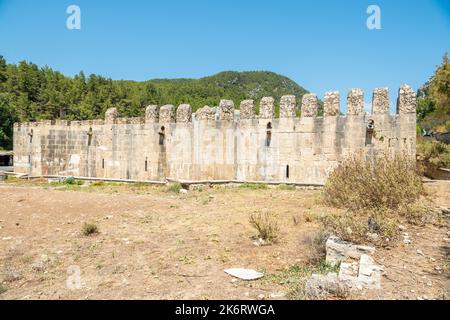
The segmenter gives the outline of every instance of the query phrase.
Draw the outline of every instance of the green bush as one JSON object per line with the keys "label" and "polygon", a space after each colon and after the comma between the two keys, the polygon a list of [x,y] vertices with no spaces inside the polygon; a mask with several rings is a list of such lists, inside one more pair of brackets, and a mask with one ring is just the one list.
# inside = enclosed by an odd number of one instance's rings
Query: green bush
{"label": "green bush", "polygon": [[166,186],[166,190],[164,191],[168,192],[179,193],[182,188],[182,187],[180,183],[170,183]]}
{"label": "green bush", "polygon": [[417,140],[417,156],[418,160],[422,167],[422,171],[432,170],[436,169],[440,167],[450,168],[450,146],[436,140],[428,138],[419,137]]}
{"label": "green bush", "polygon": [[63,184],[68,185],[82,185],[85,183],[81,180],[77,180],[73,177],[68,177],[63,180]]}
{"label": "green bush", "polygon": [[245,189],[259,190],[260,189],[266,189],[268,188],[267,184],[261,183],[244,183],[239,186],[239,187]]}

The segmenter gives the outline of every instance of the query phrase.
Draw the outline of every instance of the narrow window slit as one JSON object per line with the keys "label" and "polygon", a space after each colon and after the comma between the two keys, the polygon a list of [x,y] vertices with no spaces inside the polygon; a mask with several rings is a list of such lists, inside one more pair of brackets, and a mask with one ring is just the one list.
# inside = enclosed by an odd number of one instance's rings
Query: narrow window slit
{"label": "narrow window slit", "polygon": [[162,145],[160,146],[164,145],[165,135],[165,128],[166,127],[162,126],[159,133],[159,145]]}
{"label": "narrow window slit", "polygon": [[89,130],[87,134],[88,136],[88,146],[91,146],[93,132],[92,134],[92,128],[93,127],[89,128]]}
{"label": "narrow window slit", "polygon": [[270,121],[267,125],[266,138],[266,144],[265,142],[266,147],[270,147],[271,141],[271,134],[272,126]]}
{"label": "narrow window slit", "polygon": [[373,119],[369,120],[367,125],[366,130],[365,145],[367,146],[372,145],[373,135],[375,126],[374,121],[375,120],[371,120]]}

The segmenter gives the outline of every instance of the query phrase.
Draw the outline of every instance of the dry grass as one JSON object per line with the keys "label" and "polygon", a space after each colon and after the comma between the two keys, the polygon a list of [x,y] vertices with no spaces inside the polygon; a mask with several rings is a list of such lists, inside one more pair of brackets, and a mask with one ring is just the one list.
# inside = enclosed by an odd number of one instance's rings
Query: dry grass
{"label": "dry grass", "polygon": [[272,213],[267,212],[252,213],[249,220],[250,224],[258,231],[258,236],[265,241],[269,243],[273,243],[277,241],[279,237],[279,227],[275,217]]}
{"label": "dry grass", "polygon": [[308,249],[308,259],[309,263],[314,265],[319,264],[325,261],[326,253],[326,242],[329,236],[329,233],[323,229],[319,229],[319,230],[308,233],[304,235],[303,244],[306,244]]}
{"label": "dry grass", "polygon": [[360,243],[368,240],[368,234],[381,236],[371,237],[372,242],[397,240],[399,231],[397,227],[401,218],[410,223],[421,224],[429,222],[434,219],[431,208],[431,203],[422,201],[421,195],[425,194],[421,178],[414,161],[403,155],[397,155],[393,156],[384,154],[371,163],[360,156],[354,156],[347,159],[340,164],[331,175],[324,189],[324,199],[326,204],[337,207],[347,209],[347,213],[339,215],[335,214],[322,217],[321,222],[327,230],[346,240]]}
{"label": "dry grass", "polygon": [[[106,183],[93,186],[88,183],[76,190],[49,185],[47,181],[21,181],[0,185],[4,200],[0,204],[1,242],[5,249],[0,251],[0,268],[10,265],[20,272],[20,279],[2,284],[8,291],[1,294],[0,299],[254,299],[263,293],[266,299],[271,299],[271,294],[285,293],[287,298],[297,299],[304,298],[304,285],[310,274],[331,271],[322,264],[316,264],[311,257],[321,260],[321,238],[316,232],[320,229],[322,219],[329,215],[341,216],[346,210],[327,207],[316,200],[321,197],[321,191],[304,189],[288,190],[273,188],[258,190],[219,186],[191,191],[182,197],[166,192],[165,186],[154,186]],[[385,267],[389,278],[383,278],[383,292],[363,295],[361,299],[394,299],[415,298],[420,295],[437,297],[449,287],[447,258],[445,252],[447,229],[429,225],[422,227],[406,225],[412,240],[411,245],[377,249],[377,258]],[[280,228],[281,238],[275,245],[257,246],[249,239],[257,233],[248,222],[251,212],[276,212],[276,221]],[[251,283],[235,281],[222,271],[232,267],[245,267],[264,271],[266,277]],[[449,184],[426,184],[427,192],[443,206],[450,207]],[[79,291],[66,289],[67,266],[78,265],[82,271],[82,287]],[[80,236],[82,223],[93,220],[102,232],[92,238]],[[418,284],[415,276],[420,273],[426,275],[432,286]],[[35,271],[34,262],[42,260],[43,255],[48,256],[43,271]],[[304,234],[311,234],[310,241],[316,248],[317,255],[304,244]],[[403,271],[404,262],[408,260],[408,272]],[[427,258],[418,254],[417,249],[423,251]],[[360,215],[361,224],[368,223]],[[298,223],[293,223],[293,215],[297,218]]]}
{"label": "dry grass", "polygon": [[365,159],[361,155],[356,155],[348,158],[339,165],[331,174],[324,188],[324,194],[326,203],[333,206],[355,210],[375,208],[385,208],[396,209],[406,203],[410,203],[416,201],[424,190],[421,177],[416,167],[415,161],[403,155],[399,155],[391,156],[386,154],[381,156],[372,162]]}

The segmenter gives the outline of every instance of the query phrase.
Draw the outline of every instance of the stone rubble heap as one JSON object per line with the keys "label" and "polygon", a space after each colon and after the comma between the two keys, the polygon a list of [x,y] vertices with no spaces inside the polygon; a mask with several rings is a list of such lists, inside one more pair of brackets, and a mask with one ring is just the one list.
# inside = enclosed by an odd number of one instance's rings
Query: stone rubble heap
{"label": "stone rubble heap", "polygon": [[346,292],[353,290],[372,289],[381,289],[381,278],[383,267],[376,264],[374,260],[370,255],[375,252],[375,248],[367,246],[356,245],[342,240],[334,236],[330,236],[326,243],[326,262],[331,265],[340,265],[339,273],[329,273],[325,275],[313,274],[306,284],[306,291],[309,296],[318,297],[329,294],[342,295]]}

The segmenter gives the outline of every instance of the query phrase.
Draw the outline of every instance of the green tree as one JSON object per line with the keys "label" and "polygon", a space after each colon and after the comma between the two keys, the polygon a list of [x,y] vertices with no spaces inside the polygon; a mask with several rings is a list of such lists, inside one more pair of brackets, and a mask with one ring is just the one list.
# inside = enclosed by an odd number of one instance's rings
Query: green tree
{"label": "green tree", "polygon": [[4,149],[11,150],[12,148],[12,142],[13,124],[18,120],[14,110],[10,105],[6,94],[0,92],[0,149]]}

